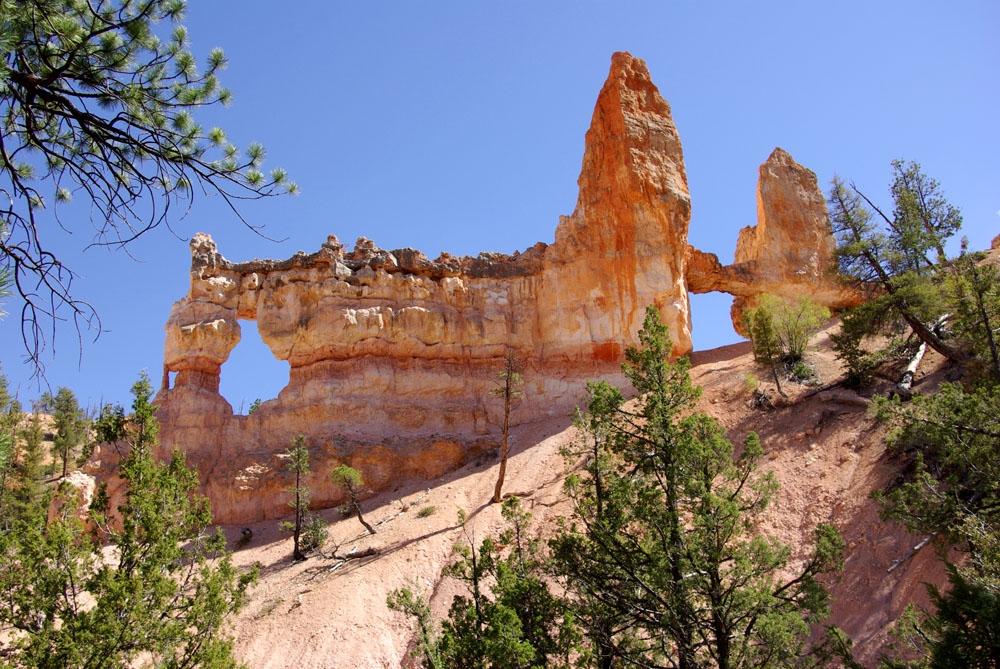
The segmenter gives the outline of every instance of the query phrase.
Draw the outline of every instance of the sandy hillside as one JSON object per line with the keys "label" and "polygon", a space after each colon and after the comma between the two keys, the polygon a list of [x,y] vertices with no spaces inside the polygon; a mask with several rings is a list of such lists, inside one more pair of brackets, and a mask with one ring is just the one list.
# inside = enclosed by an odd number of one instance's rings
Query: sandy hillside
{"label": "sandy hillside", "polygon": [[[237,654],[253,668],[290,667],[405,667],[413,636],[409,619],[386,608],[386,594],[407,584],[431,595],[436,614],[443,615],[460,585],[440,578],[442,568],[455,559],[453,545],[464,540],[455,520],[459,509],[467,511],[477,540],[500,529],[499,507],[489,504],[496,478],[497,461],[473,463],[428,485],[402,488],[364,502],[366,519],[376,525],[377,535],[368,535],[354,518],[342,519],[334,509],[322,512],[332,523],[327,553],[377,551],[374,556],[345,560],[317,555],[302,563],[291,562],[291,538],[273,521],[256,524],[251,545],[236,550],[239,564],[262,563],[261,577],[248,606],[234,622]],[[907,557],[919,540],[880,520],[869,492],[883,485],[890,475],[878,429],[866,415],[868,400],[844,390],[789,385],[786,405],[767,412],[748,408],[747,372],[766,378],[754,365],[747,343],[694,354],[692,376],[704,389],[700,406],[723,422],[737,443],[752,429],[760,434],[767,454],[764,466],[774,470],[782,488],[769,515],[769,530],[793,546],[800,546],[819,521],[835,522],[848,542],[849,553],[844,573],[829,583],[834,597],[833,621],[854,637],[860,658],[870,665],[885,641],[886,626],[909,600],[924,598],[922,581],[943,582],[941,571],[930,548]],[[558,451],[575,438],[568,418],[523,426],[515,430],[505,492],[519,495],[541,530],[566,510],[561,483],[570,468]],[[820,334],[807,357],[825,385],[836,380],[840,371],[829,350],[828,331]],[[226,527],[233,546],[242,528]],[[917,382],[934,383],[937,377],[920,376]],[[935,369],[933,359],[923,369]],[[896,560],[907,558],[889,572]]]}

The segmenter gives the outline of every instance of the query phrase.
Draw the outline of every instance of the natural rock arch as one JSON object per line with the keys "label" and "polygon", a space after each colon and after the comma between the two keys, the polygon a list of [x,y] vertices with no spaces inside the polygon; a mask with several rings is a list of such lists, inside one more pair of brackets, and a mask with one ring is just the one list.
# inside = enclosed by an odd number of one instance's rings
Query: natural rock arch
{"label": "natural rock arch", "polygon": [[[833,308],[853,301],[829,273],[834,241],[815,175],[778,148],[761,167],[757,226],[741,230],[734,264],[726,266],[686,243],[691,207],[680,140],[668,106],[652,82],[644,62],[619,52],[598,99],[587,140],[575,213],[559,220],[553,245],[538,244],[515,255],[483,253],[474,258],[443,255],[432,261],[415,249],[382,250],[362,237],[350,252],[332,235],[317,252],[282,261],[227,262],[207,234],[192,238],[191,290],[174,306],[166,326],[165,377],[177,378],[157,396],[163,446],[183,448],[201,473],[218,522],[240,522],[286,515],[285,484],[275,457],[300,433],[307,434],[314,471],[326,471],[343,461],[362,471],[371,486],[383,489],[405,478],[435,478],[496,444],[487,418],[487,401],[504,351],[511,346],[523,361],[526,399],[516,417],[520,421],[567,414],[581,400],[587,379],[600,377],[619,382],[622,351],[635,342],[646,305],[656,304],[670,329],[677,355],[692,349],[688,292],[724,291],[737,296],[733,319],[763,291],[792,296],[807,294]],[[239,319],[256,319],[261,337],[276,357],[290,364],[289,385],[253,416],[236,416],[218,392],[220,367],[241,337]],[[311,485],[316,505],[338,503],[340,492],[319,476]]]}

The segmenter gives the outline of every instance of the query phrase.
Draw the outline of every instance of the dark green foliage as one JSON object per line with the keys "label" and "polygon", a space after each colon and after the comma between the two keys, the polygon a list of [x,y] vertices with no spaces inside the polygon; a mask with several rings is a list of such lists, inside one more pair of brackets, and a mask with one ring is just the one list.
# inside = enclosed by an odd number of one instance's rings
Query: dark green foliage
{"label": "dark green foliage", "polygon": [[[228,63],[221,49],[212,49],[200,70],[190,47],[186,28],[181,24],[185,0],[107,0],[97,3],[74,0],[1,0],[0,9],[0,116],[4,127],[0,159],[0,188],[5,194],[0,216],[9,229],[0,239],[0,272],[9,273],[26,305],[22,316],[27,355],[40,367],[46,334],[39,319],[58,317],[51,309],[68,310],[74,319],[99,328],[99,321],[89,304],[72,296],[73,273],[49,250],[56,222],[65,229],[94,227],[96,245],[121,246],[169,220],[174,210],[184,211],[198,192],[218,194],[235,208],[240,200],[264,197],[295,188],[280,168],[263,175],[264,148],[254,143],[241,153],[218,127],[206,130],[192,116],[201,108],[231,102],[231,93],[220,85],[219,75]],[[58,208],[72,198],[83,200],[83,216],[59,216]],[[44,209],[55,210],[43,218]]]}
{"label": "dark green foliage", "polygon": [[[4,266],[0,266],[0,300],[4,298],[9,297],[12,293],[10,289],[12,285],[12,278],[8,269]],[[4,223],[0,223],[0,239],[5,238],[7,227]],[[0,321],[8,314],[4,309],[4,303],[0,301]]]}
{"label": "dark green foliage", "polygon": [[54,397],[47,393],[43,395],[42,401],[52,413],[56,432],[53,444],[53,456],[61,462],[61,477],[67,476],[69,463],[86,436],[88,424],[82,410],[79,406],[74,393],[68,388],[60,387]]}
{"label": "dark green foliage", "polygon": [[294,441],[292,447],[285,452],[286,468],[295,475],[295,485],[288,490],[292,496],[289,506],[293,507],[294,521],[282,523],[282,529],[293,531],[293,559],[299,561],[307,559],[306,553],[322,547],[326,540],[326,523],[322,517],[309,512],[311,491],[303,480],[309,473],[309,454],[304,435],[299,435]]}
{"label": "dark green foliage", "polygon": [[922,656],[918,662],[897,662],[888,666],[995,667],[1000,638],[1000,514],[1000,388],[987,373],[978,388],[965,388],[957,384],[944,384],[934,396],[915,395],[911,403],[883,400],[878,403],[878,415],[893,427],[888,444],[901,467],[901,478],[892,488],[877,494],[884,517],[902,522],[908,529],[936,537],[941,549],[953,546],[967,555],[957,566],[948,564],[950,587],[945,593],[929,588],[934,611],[914,611],[901,627],[909,632],[907,640]]}
{"label": "dark green foliage", "polygon": [[963,347],[949,340],[943,327],[951,308],[944,292],[945,244],[960,228],[961,217],[958,211],[944,200],[939,184],[922,173],[918,164],[893,161],[893,180],[890,189],[894,205],[891,215],[887,215],[859,190],[835,177],[828,195],[831,222],[838,242],[837,252],[841,272],[869,296],[869,301],[844,316],[844,331],[833,340],[839,356],[848,368],[848,383],[857,387],[869,382],[874,371],[885,361],[884,357],[870,351],[869,341],[879,336],[890,337],[889,348],[901,348],[904,344],[896,337],[915,338],[954,362],[965,362],[967,354]]}
{"label": "dark green foliage", "polygon": [[930,667],[934,669],[951,669],[959,667],[996,668],[1000,662],[1000,592],[994,589],[986,588],[969,581],[957,569],[949,568],[950,588],[944,595],[935,588],[930,588],[932,603],[937,612],[929,621],[929,632],[934,638]]}
{"label": "dark green foliage", "polygon": [[308,552],[322,549],[328,539],[327,524],[326,520],[320,514],[311,512],[307,515],[301,530],[300,543],[302,551]]}
{"label": "dark green foliage", "polygon": [[889,446],[909,469],[905,480],[890,492],[880,495],[886,516],[904,522],[912,531],[941,534],[952,541],[964,539],[963,526],[969,516],[981,517],[995,523],[1000,521],[1000,386],[987,386],[968,392],[958,384],[943,384],[937,394],[930,396],[915,395],[910,403],[880,400],[877,414],[895,428],[889,439]]}
{"label": "dark green foliage", "polygon": [[949,269],[946,285],[946,295],[953,314],[952,329],[954,337],[964,343],[971,356],[967,366],[979,382],[1000,383],[1000,300],[1000,270],[995,264],[983,264],[983,254],[967,252],[967,241],[963,239],[962,252]]}
{"label": "dark green foliage", "polygon": [[655,309],[650,308],[640,335],[641,349],[628,349],[623,370],[640,396],[635,405],[626,405],[622,393],[604,383],[591,384],[588,408],[578,421],[586,437],[579,452],[587,452],[583,475],[571,477],[566,484],[574,505],[573,514],[551,544],[556,570],[562,575],[576,615],[592,647],[588,666],[596,666],[749,667],[793,666],[800,661],[809,633],[808,621],[827,616],[827,594],[814,577],[840,568],[844,545],[835,529],[825,524],[816,529],[815,551],[794,578],[778,579],[790,557],[788,548],[756,530],[778,486],[771,474],[758,471],[757,464],[763,453],[758,437],[750,433],[738,458],[721,425],[707,415],[692,410],[699,393],[691,384],[686,360],[669,363],[670,341]]}
{"label": "dark green foliage", "polygon": [[120,409],[105,409],[97,426],[102,439],[116,444],[123,452],[119,473],[125,484],[125,503],[113,510],[107,507],[107,495],[97,495],[89,517],[114,548],[116,560],[106,561],[95,536],[87,533],[77,515],[77,493],[68,486],[60,487],[58,513],[47,523],[20,523],[16,532],[0,535],[0,592],[5,593],[0,611],[0,624],[14,631],[6,660],[12,667],[235,667],[230,641],[220,631],[226,616],[242,608],[248,587],[256,578],[256,570],[242,574],[233,564],[222,533],[206,534],[211,518],[207,500],[194,494],[198,476],[185,466],[182,453],[175,451],[167,463],[154,460],[157,426],[149,400],[152,392],[145,376],[133,386],[133,412],[127,415]]}
{"label": "dark green foliage", "polygon": [[387,606],[392,610],[401,612],[413,618],[418,623],[418,634],[417,645],[412,654],[428,669],[447,669],[439,649],[440,635],[431,613],[427,600],[414,592],[411,588],[405,587],[391,592],[387,597]]}
{"label": "dark green foliage", "polygon": [[408,589],[393,591],[388,600],[391,608],[405,612],[417,621],[420,629],[419,650],[424,667],[475,668],[499,668],[568,667],[580,641],[572,615],[550,591],[545,581],[540,542],[527,534],[530,515],[521,509],[518,498],[511,497],[503,501],[502,514],[508,526],[498,538],[487,537],[477,546],[466,515],[460,514],[459,521],[465,532],[467,543],[455,546],[461,558],[446,569],[445,574],[464,582],[470,596],[455,596],[446,619],[437,630],[425,601]]}
{"label": "dark green foliage", "polygon": [[11,493],[10,489],[13,485],[15,468],[19,459],[18,436],[21,419],[21,405],[9,392],[6,376],[0,372],[0,531],[7,531],[10,527],[12,515],[9,509]]}
{"label": "dark green foliage", "polygon": [[[885,303],[889,300],[884,296],[876,296],[866,303],[845,312],[842,316],[840,333],[830,334],[838,357],[846,368],[845,385],[850,388],[859,389],[871,385],[877,372],[887,364],[896,363],[906,358],[911,349],[906,340],[900,336],[902,332],[897,323],[884,324],[879,321],[889,311]],[[886,338],[882,346],[872,347],[868,344],[875,332],[881,332]]]}
{"label": "dark green foliage", "polygon": [[893,627],[893,634],[896,640],[880,660],[879,669],[996,669],[1000,660],[1000,597],[995,589],[986,588],[969,580],[953,565],[947,564],[949,587],[943,594],[936,586],[926,585],[934,612],[909,605]]}
{"label": "dark green foliage", "polygon": [[45,518],[49,498],[42,461],[44,456],[43,441],[44,434],[41,424],[41,415],[35,411],[19,434],[20,447],[17,460],[14,465],[10,482],[11,488],[7,510],[10,517],[6,522],[13,520],[23,520],[27,522],[39,522]]}

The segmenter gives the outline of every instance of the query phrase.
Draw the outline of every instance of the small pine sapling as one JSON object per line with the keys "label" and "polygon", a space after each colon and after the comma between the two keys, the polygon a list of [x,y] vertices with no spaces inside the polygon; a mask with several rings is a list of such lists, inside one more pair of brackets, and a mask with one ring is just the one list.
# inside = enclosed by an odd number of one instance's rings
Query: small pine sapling
{"label": "small pine sapling", "polygon": [[333,483],[347,492],[349,499],[347,506],[352,509],[359,521],[370,534],[376,534],[376,530],[363,518],[362,511],[358,500],[359,496],[364,489],[364,485],[361,472],[344,463],[333,470],[331,475]]}

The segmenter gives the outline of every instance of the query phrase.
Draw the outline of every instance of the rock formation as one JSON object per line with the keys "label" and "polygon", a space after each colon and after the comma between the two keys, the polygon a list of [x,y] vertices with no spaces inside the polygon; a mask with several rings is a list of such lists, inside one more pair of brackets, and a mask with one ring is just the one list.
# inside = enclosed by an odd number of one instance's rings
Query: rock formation
{"label": "rock formation", "polygon": [[757,191],[757,225],[745,227],[739,232],[733,265],[722,267],[716,256],[688,247],[688,289],[694,293],[721,291],[735,296],[732,312],[733,326],[742,333],[742,313],[755,305],[755,297],[767,293],[790,299],[808,296],[827,307],[838,308],[855,304],[859,297],[840,281],[833,262],[836,245],[829,221],[826,203],[814,173],[795,162],[786,151],[777,147],[760,167]]}
{"label": "rock formation", "polygon": [[[824,203],[814,175],[778,148],[761,168],[757,227],[741,231],[735,263],[723,268],[716,257],[698,252],[686,244],[691,207],[680,141],[668,105],[651,81],[645,62],[618,52],[597,102],[586,143],[575,212],[560,219],[552,246],[540,243],[512,256],[485,252],[474,258],[444,255],[432,261],[414,249],[384,250],[362,237],[350,252],[333,235],[312,255],[301,253],[285,261],[228,262],[207,234],[192,238],[191,289],[173,308],[167,323],[163,386],[157,398],[163,448],[181,447],[198,468],[218,522],[233,523],[287,515],[287,480],[280,455],[299,432],[305,434],[311,451],[313,503],[328,507],[341,501],[341,492],[330,484],[326,473],[343,461],[362,471],[370,488],[385,489],[407,479],[433,479],[497,445],[497,405],[489,398],[508,347],[523,361],[526,399],[515,415],[517,422],[569,413],[581,400],[587,379],[602,377],[621,384],[620,366],[625,348],[636,343],[646,305],[658,305],[679,355],[691,350],[688,291],[724,290],[736,295],[742,306],[762,291],[792,296],[810,293],[832,307],[842,298],[825,273],[834,247]],[[238,416],[218,393],[221,367],[240,338],[240,320],[255,320],[263,342],[290,367],[289,385],[250,416]]]}

